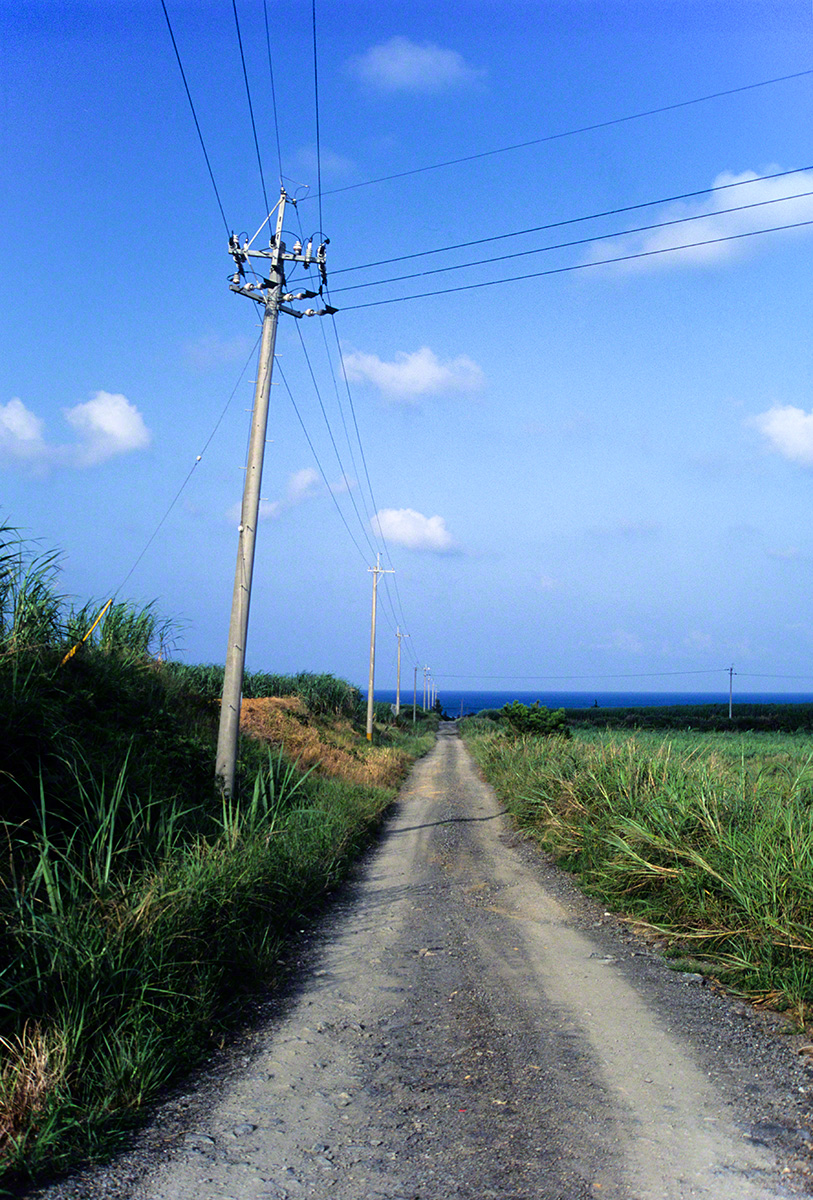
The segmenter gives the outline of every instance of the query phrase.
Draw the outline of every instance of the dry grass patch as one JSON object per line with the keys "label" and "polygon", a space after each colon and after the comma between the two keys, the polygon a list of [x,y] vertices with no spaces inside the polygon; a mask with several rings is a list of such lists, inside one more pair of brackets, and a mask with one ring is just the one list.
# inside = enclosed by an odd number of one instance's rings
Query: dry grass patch
{"label": "dry grass patch", "polygon": [[54,1029],[44,1030],[36,1023],[26,1025],[20,1034],[8,1039],[0,1038],[2,1065],[0,1069],[0,1154],[4,1153],[9,1145],[16,1145],[37,1126],[49,1099],[64,1080],[67,1066],[67,1047],[60,1031]]}
{"label": "dry grass patch", "polygon": [[348,721],[342,718],[331,720],[311,714],[302,699],[292,696],[244,699],[241,708],[241,731],[267,743],[282,747],[286,756],[297,763],[301,769],[313,768],[319,774],[369,786],[396,787],[403,776],[411,757],[404,751],[388,746],[371,746],[361,740]]}

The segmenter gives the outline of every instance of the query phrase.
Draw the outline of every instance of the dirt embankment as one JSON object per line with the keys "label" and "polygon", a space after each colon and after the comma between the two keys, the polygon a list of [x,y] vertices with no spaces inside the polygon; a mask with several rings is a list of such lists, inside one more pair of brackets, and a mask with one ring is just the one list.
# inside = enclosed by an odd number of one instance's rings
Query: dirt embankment
{"label": "dirt embankment", "polygon": [[305,769],[314,767],[322,774],[369,786],[395,787],[403,777],[409,754],[395,747],[384,745],[375,746],[360,742],[359,736],[347,719],[319,717],[311,713],[301,699],[293,697],[243,699],[241,711],[241,730],[259,740],[284,748],[285,755]]}

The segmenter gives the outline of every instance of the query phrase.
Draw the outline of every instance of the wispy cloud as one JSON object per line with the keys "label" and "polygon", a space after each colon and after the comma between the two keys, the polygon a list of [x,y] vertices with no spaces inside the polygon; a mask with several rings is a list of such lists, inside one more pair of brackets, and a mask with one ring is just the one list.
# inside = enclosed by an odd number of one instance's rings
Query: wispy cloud
{"label": "wispy cloud", "polygon": [[64,418],[77,434],[74,443],[50,443],[44,436],[44,423],[16,397],[0,408],[0,456],[6,463],[23,465],[42,473],[54,467],[85,468],[95,466],[114,457],[146,448],[150,444],[151,435],[138,409],[124,395],[99,391],[88,401],[63,410]]}
{"label": "wispy cloud", "polygon": [[485,384],[485,377],[480,366],[466,355],[443,361],[427,346],[413,352],[399,352],[393,361],[384,361],[374,354],[351,352],[344,356],[345,368],[350,381],[373,384],[388,398],[399,401],[414,402],[421,396],[451,392],[471,393],[482,389]]}
{"label": "wispy cloud", "polygon": [[[259,520],[269,520],[279,518],[288,510],[298,505],[318,492],[319,474],[314,468],[303,468],[289,475],[284,495],[280,498],[274,500],[264,499],[260,501],[258,516]],[[227,515],[228,519],[236,523],[240,521],[242,505],[238,502],[229,509]]]}
{"label": "wispy cloud", "polygon": [[186,344],[184,348],[184,354],[187,364],[197,371],[205,371],[247,358],[252,349],[253,341],[243,334],[228,338],[223,338],[216,334],[208,334]]}
{"label": "wispy cloud", "polygon": [[[682,222],[654,230],[636,232],[592,243],[586,261],[600,262],[625,255],[646,254],[650,256],[614,265],[616,270],[635,271],[709,265],[741,257],[755,243],[750,239],[736,236],[759,230],[813,219],[813,195],[803,196],[798,194],[813,191],[813,172],[802,172],[776,179],[759,179],[754,171],[738,173],[724,172],[716,177],[707,198],[699,201],[677,202],[651,213],[635,224]],[[813,232],[812,227],[789,232],[780,236]],[[736,208],[740,211],[722,211]]]}
{"label": "wispy cloud", "polygon": [[454,548],[453,540],[446,526],[444,518],[437,515],[429,517],[409,508],[403,509],[382,509],[372,518],[371,525],[376,534],[382,536],[389,542],[415,550],[425,550],[437,553],[447,553]]}
{"label": "wispy cloud", "polygon": [[747,423],[757,429],[765,438],[772,450],[789,460],[805,466],[813,466],[813,414],[791,405],[774,405],[771,409],[750,418]]}
{"label": "wispy cloud", "polygon": [[469,65],[460,53],[439,46],[429,42],[417,43],[403,36],[395,36],[372,47],[363,54],[349,60],[347,67],[350,73],[370,87],[387,92],[440,93],[467,86],[484,77],[486,72]]}
{"label": "wispy cloud", "polygon": [[353,160],[343,155],[328,150],[321,146],[318,155],[315,145],[302,147],[297,151],[296,158],[297,163],[311,176],[311,183],[315,194],[316,173],[319,168],[323,175],[339,178],[343,178],[349,175],[356,169]]}

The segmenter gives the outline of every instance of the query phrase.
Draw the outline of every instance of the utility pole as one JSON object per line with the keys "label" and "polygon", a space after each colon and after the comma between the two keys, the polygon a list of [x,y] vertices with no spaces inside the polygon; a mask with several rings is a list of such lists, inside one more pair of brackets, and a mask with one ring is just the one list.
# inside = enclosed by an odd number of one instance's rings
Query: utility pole
{"label": "utility pole", "polygon": [[[249,447],[238,537],[238,547],[222,696],[216,762],[216,775],[224,794],[234,794],[242,690],[264,452],[266,439],[269,400],[278,313],[283,312],[298,318],[323,315],[337,311],[327,305],[318,310],[298,311],[287,306],[287,300],[317,298],[326,282],[326,238],[314,252],[312,239],[305,248],[297,241],[288,253],[282,239],[286,202],[294,203],[281,188],[274,236],[270,236],[268,249],[252,250],[252,244],[273,214],[268,216],[253,239],[240,243],[233,233],[229,238],[229,251],[236,268],[231,280],[230,289],[263,305],[264,311]],[[287,261],[318,267],[322,281],[319,292],[305,291],[293,295],[285,294],[285,265]],[[268,277],[254,273],[254,281],[247,282],[245,266],[253,258],[266,260]]]}
{"label": "utility pole", "polygon": [[398,640],[397,661],[397,677],[396,704],[395,717],[399,716],[400,712],[400,697],[401,675],[401,639],[410,635],[400,633],[400,626],[397,626],[396,635]]}
{"label": "utility pole", "polygon": [[729,720],[733,719],[733,679],[734,669],[733,665],[729,669]]}
{"label": "utility pole", "polygon": [[427,705],[427,683],[428,673],[430,669],[426,664],[423,669],[423,690],[422,707],[425,712]]}
{"label": "utility pole", "polygon": [[416,721],[416,708],[417,686],[417,675],[418,667],[416,663],[414,667],[413,692],[413,709],[412,722],[414,727]]}
{"label": "utility pole", "polygon": [[378,575],[395,572],[391,569],[380,569],[380,554],[377,554],[376,564],[375,568],[368,568],[368,572],[373,574],[370,656],[369,679],[367,705],[366,737],[368,741],[372,741],[374,699],[374,677],[375,655],[377,593]]}

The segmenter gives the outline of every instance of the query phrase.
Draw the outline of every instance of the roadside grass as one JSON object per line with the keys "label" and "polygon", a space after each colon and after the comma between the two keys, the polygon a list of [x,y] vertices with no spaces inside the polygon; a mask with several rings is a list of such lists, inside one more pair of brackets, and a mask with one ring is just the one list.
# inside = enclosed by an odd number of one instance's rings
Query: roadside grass
{"label": "roadside grass", "polygon": [[[162,660],[176,634],[152,609],[112,604],[92,635],[69,660],[64,657],[86,634],[102,607],[94,602],[78,610],[57,594],[57,557],[38,554],[7,530],[0,532],[0,1004],[0,1172],[4,1183],[47,1175],[109,1154],[165,1083],[203,1056],[259,990],[275,985],[281,948],[319,906],[369,840],[411,763],[434,739],[430,718],[412,729],[395,727],[382,710],[372,746],[355,726],[359,690],[331,676],[252,676],[253,693],[279,686],[287,700],[248,702],[290,710],[275,728],[243,730],[236,797],[224,799],[213,785],[217,713],[213,668],[186,669]],[[302,729],[310,735],[307,747],[296,742]]]}
{"label": "roadside grass", "polygon": [[576,731],[571,741],[506,736],[487,721],[464,722],[463,734],[482,771],[518,824],[529,832],[594,896],[670,940],[669,956],[714,976],[730,989],[781,1010],[790,1010],[802,1026],[813,1012],[813,738],[794,734],[709,734],[639,732],[633,736],[603,731]]}

